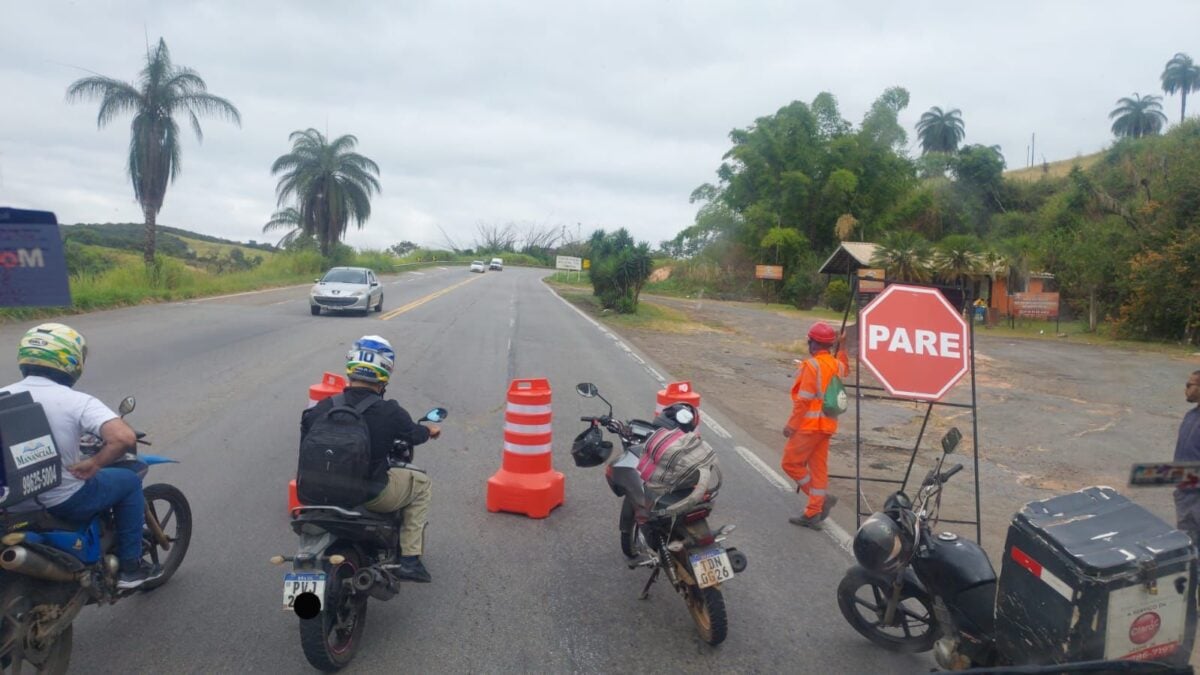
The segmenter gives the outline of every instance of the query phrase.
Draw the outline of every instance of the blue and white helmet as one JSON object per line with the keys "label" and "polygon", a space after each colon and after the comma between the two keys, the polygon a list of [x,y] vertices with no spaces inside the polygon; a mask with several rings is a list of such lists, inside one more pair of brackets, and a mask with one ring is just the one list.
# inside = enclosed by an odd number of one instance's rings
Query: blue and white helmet
{"label": "blue and white helmet", "polygon": [[385,338],[375,335],[369,335],[358,338],[347,354],[346,374],[349,379],[377,384],[387,384],[394,369],[395,353],[391,345]]}

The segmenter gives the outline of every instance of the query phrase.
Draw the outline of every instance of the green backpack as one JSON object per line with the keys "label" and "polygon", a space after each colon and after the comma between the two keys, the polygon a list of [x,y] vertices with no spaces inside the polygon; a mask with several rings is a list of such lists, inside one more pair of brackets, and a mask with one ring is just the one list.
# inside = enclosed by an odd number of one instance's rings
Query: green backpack
{"label": "green backpack", "polygon": [[[836,373],[831,379],[822,396],[822,412],[826,417],[836,418],[848,410],[848,398],[843,383]],[[818,383],[822,380],[820,362],[814,357],[812,361],[817,374]]]}

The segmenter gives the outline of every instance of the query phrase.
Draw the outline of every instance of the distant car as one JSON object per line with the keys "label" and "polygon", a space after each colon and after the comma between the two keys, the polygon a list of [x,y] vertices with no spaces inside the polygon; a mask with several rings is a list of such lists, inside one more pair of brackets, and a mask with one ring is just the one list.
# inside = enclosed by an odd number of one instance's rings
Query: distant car
{"label": "distant car", "polygon": [[476,260],[471,263],[470,268],[470,272],[474,272],[485,273],[486,269],[484,262]]}
{"label": "distant car", "polygon": [[501,258],[492,258],[489,264],[489,269],[492,270],[502,271],[503,267],[503,262]]}
{"label": "distant car", "polygon": [[315,284],[310,291],[310,309],[312,315],[320,315],[322,309],[333,311],[359,311],[365,315],[372,310],[381,313],[383,306],[383,287],[373,270],[360,267],[337,267],[329,269],[322,278],[315,280]]}

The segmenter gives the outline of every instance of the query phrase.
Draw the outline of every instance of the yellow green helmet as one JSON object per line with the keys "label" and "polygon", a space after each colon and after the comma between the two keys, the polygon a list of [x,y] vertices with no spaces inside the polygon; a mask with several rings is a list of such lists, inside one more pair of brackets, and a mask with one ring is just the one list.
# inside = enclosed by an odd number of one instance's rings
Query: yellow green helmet
{"label": "yellow green helmet", "polygon": [[18,349],[18,366],[24,372],[27,366],[46,368],[64,373],[74,384],[82,374],[87,354],[86,341],[82,335],[68,326],[58,323],[45,323],[28,330],[20,341]]}

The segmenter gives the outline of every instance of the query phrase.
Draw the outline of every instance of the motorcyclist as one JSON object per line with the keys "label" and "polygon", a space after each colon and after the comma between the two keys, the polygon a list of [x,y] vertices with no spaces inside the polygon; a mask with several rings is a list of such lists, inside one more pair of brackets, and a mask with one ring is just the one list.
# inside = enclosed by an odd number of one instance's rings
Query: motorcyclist
{"label": "motorcyclist", "polygon": [[[394,573],[398,578],[425,583],[431,582],[431,577],[422,562],[424,529],[426,525],[431,497],[429,475],[414,467],[389,467],[389,457],[395,440],[402,439],[414,447],[440,435],[440,428],[437,424],[418,425],[408,412],[393,399],[382,399],[394,368],[395,353],[389,342],[380,336],[368,335],[357,340],[347,354],[346,371],[348,386],[343,390],[347,405],[355,406],[374,393],[381,399],[368,407],[363,416],[370,430],[371,442],[371,461],[368,475],[363,477],[372,487],[373,498],[362,506],[372,512],[403,514],[403,521],[399,535],[399,558]],[[326,398],[303,412],[301,426],[302,439],[316,419],[333,406],[332,398]],[[400,458],[407,462],[412,458]]]}
{"label": "motorcyclist", "polygon": [[[45,323],[28,330],[18,344],[18,367],[24,379],[0,390],[9,393],[28,392],[34,401],[42,405],[64,468],[60,485],[10,507],[11,511],[33,511],[44,508],[55,518],[82,525],[111,507],[116,517],[116,553],[120,562],[118,589],[133,589],[158,575],[160,570],[142,559],[142,537],[145,505],[141,479],[135,471],[108,466],[136,447],[136,432],[118,415],[93,396],[73,389],[82,374],[87,354],[87,345],[83,335],[61,323]],[[101,449],[90,457],[82,457],[80,442],[85,433],[102,439]]]}

